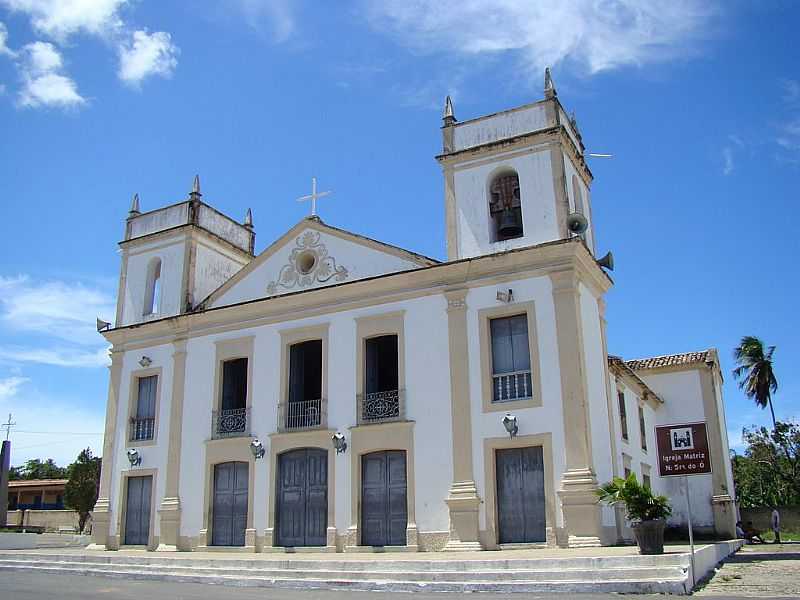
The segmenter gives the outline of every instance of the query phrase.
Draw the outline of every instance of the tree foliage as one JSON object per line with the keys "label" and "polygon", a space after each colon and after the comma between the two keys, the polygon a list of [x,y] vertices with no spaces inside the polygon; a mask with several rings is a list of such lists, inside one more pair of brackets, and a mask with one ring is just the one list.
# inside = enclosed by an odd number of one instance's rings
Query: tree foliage
{"label": "tree foliage", "polygon": [[732,455],[732,465],[738,498],[742,507],[754,507],[800,505],[800,426],[796,423],[777,421],[772,431],[762,426],[743,429],[743,436],[746,446],[745,455]]}
{"label": "tree foliage", "polygon": [[769,346],[766,350],[762,341],[755,336],[745,336],[734,350],[734,356],[737,366],[733,371],[734,378],[739,381],[739,387],[744,390],[747,397],[755,401],[762,409],[768,406],[771,413],[773,424],[773,430],[777,426],[772,401],[772,395],[778,390],[778,384],[773,369],[772,357],[776,346]]}
{"label": "tree foliage", "polygon": [[596,491],[601,502],[611,505],[623,502],[626,508],[628,519],[632,521],[643,521],[667,518],[671,513],[671,507],[667,496],[653,494],[650,488],[638,482],[634,473],[630,473],[627,478],[614,477],[612,481],[604,484]]}
{"label": "tree foliage", "polygon": [[66,485],[64,500],[65,504],[79,513],[79,531],[83,532],[88,515],[93,508],[98,496],[101,465],[101,458],[92,456],[91,450],[87,448],[80,453],[76,461],[68,467],[68,481]]}
{"label": "tree foliage", "polygon": [[9,471],[9,480],[27,480],[50,479],[64,479],[67,475],[67,468],[56,466],[54,459],[47,459],[43,461],[39,459],[29,459],[24,465],[17,467],[11,467]]}

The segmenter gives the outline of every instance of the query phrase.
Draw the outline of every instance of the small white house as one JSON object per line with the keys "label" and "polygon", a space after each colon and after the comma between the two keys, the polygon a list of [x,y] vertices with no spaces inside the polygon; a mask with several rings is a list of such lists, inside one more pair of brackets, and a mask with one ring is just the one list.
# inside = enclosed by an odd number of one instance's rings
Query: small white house
{"label": "small white house", "polygon": [[212,549],[265,552],[304,547],[324,551],[351,551],[391,546],[410,551],[469,550],[538,545],[593,546],[614,544],[630,536],[622,512],[597,504],[597,485],[630,470],[674,499],[676,523],[684,522],[682,487],[657,475],[654,433],[656,424],[706,420],[715,471],[691,481],[696,523],[723,537],[734,535],[733,484],[729,464],[719,362],[715,350],[626,362],[607,355],[603,297],[613,283],[596,259],[590,189],[592,181],[579,131],[562,107],[548,74],[543,101],[459,123],[448,97],[443,124],[443,152],[437,157],[444,177],[448,261],[442,262],[333,227],[314,216],[303,219],[256,257],[251,216],[242,225],[204,203],[197,180],[188,200],[143,213],[136,198],[125,225],[116,322],[101,332],[112,345],[102,476],[93,529],[95,547],[143,546],[163,550]]}

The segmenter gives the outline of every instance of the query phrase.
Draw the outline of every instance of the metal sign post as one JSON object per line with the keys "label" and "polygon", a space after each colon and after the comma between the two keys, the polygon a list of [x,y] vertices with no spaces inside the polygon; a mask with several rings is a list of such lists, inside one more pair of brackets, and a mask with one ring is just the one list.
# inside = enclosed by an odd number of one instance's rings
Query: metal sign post
{"label": "metal sign post", "polygon": [[690,566],[692,573],[692,589],[696,583],[695,574],[694,548],[690,493],[688,481],[689,476],[709,474],[712,472],[706,427],[704,422],[669,425],[656,427],[656,436],[658,451],[659,473],[661,477],[672,477],[679,476],[683,478],[687,501],[687,519],[690,548]]}
{"label": "metal sign post", "polygon": [[692,588],[694,588],[696,582],[695,577],[694,551],[693,532],[691,510],[691,503],[688,480],[688,476],[683,476],[684,481],[687,501],[687,517],[689,537],[690,547],[690,560],[692,575]]}

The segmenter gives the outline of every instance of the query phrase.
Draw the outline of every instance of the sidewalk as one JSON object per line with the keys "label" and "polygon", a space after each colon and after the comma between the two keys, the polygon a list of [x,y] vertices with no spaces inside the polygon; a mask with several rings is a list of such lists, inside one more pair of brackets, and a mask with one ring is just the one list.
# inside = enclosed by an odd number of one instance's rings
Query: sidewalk
{"label": "sidewalk", "polygon": [[777,545],[769,544],[746,545],[736,554],[727,559],[708,584],[696,592],[696,596],[721,596],[787,598],[800,598],[800,541]]}

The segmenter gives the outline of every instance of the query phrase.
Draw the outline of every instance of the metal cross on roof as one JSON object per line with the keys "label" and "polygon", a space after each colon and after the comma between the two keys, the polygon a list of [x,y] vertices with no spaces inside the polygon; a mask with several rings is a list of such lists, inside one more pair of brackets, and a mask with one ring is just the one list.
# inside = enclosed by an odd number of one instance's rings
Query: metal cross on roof
{"label": "metal cross on roof", "polygon": [[6,440],[8,440],[10,435],[10,432],[11,428],[17,424],[16,422],[12,422],[12,415],[13,414],[9,413],[7,423],[2,424],[2,427],[6,428]]}
{"label": "metal cross on roof", "polygon": [[317,182],[316,177],[312,177],[312,194],[304,196],[297,198],[298,203],[299,202],[311,200],[311,216],[316,216],[316,201],[320,198],[328,195],[332,193],[332,191],[317,192]]}

